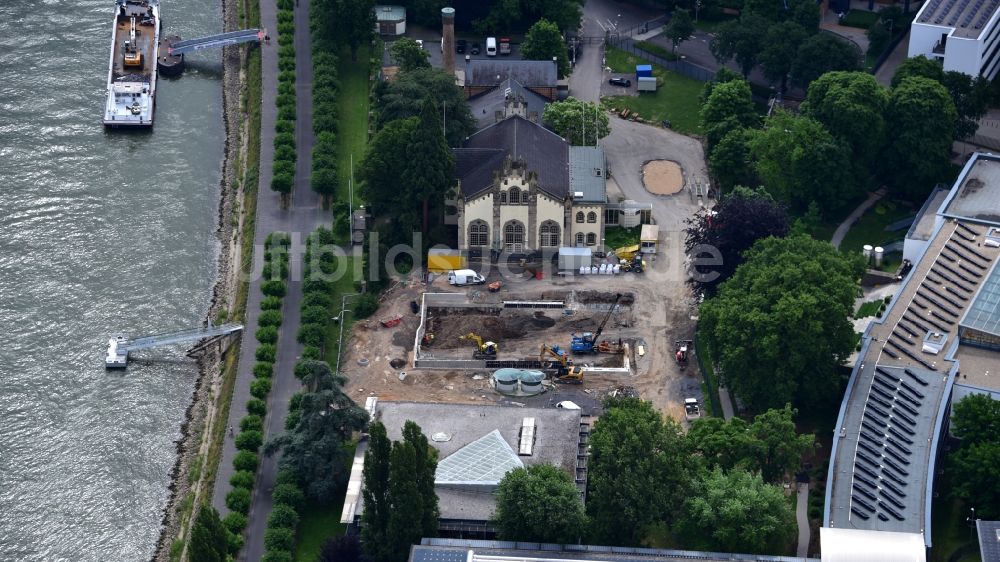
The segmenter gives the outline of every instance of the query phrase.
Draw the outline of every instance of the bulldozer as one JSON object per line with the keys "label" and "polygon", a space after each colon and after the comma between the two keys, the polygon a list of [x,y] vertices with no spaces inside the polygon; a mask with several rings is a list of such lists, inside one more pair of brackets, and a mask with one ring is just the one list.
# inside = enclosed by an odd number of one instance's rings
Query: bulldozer
{"label": "bulldozer", "polygon": [[563,350],[558,347],[551,347],[543,343],[540,348],[539,357],[539,361],[545,363],[549,357],[555,359],[556,365],[555,369],[556,371],[552,378],[555,382],[571,384],[580,384],[583,380],[583,368],[578,366],[573,365],[573,362]]}
{"label": "bulldozer", "polygon": [[491,360],[497,358],[498,346],[495,342],[489,341],[484,341],[482,337],[472,332],[460,337],[461,340],[470,340],[476,345],[473,354],[473,359],[480,359]]}
{"label": "bulldozer", "polygon": [[675,343],[675,360],[682,371],[686,368],[689,360],[690,350],[693,344],[693,340],[677,340]]}

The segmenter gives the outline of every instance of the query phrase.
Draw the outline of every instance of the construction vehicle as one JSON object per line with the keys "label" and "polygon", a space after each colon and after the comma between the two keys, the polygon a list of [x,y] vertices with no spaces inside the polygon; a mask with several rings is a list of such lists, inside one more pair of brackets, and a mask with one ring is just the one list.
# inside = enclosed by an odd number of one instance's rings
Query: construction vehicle
{"label": "construction vehicle", "polygon": [[622,259],[619,261],[620,271],[624,272],[643,273],[645,268],[645,263],[640,253],[634,253],[630,259]]}
{"label": "construction vehicle", "polygon": [[551,378],[556,382],[563,383],[578,384],[582,383],[583,377],[583,368],[574,365],[572,360],[568,356],[559,346],[549,346],[542,343],[539,354],[539,362],[546,363],[548,357],[555,358],[555,363],[553,366],[555,373]]}
{"label": "construction vehicle", "polygon": [[497,358],[498,346],[495,342],[489,341],[484,341],[482,337],[474,333],[471,332],[459,338],[462,340],[469,340],[475,343],[475,347],[473,355],[473,359],[484,359],[489,360]]}
{"label": "construction vehicle", "polygon": [[143,54],[138,50],[136,38],[137,31],[136,28],[136,18],[133,14],[131,20],[130,39],[124,42],[123,57],[123,67],[132,67],[143,68]]}
{"label": "construction vehicle", "polygon": [[626,246],[615,249],[613,252],[618,259],[627,261],[631,262],[633,258],[636,254],[640,252],[640,246],[637,244],[634,245]]}
{"label": "construction vehicle", "polygon": [[688,420],[696,419],[701,417],[701,413],[700,406],[696,398],[685,398],[684,402],[685,416]]}
{"label": "construction vehicle", "polygon": [[679,366],[680,370],[684,370],[688,364],[691,346],[693,345],[693,340],[677,340],[675,343],[675,360]]}
{"label": "construction vehicle", "polygon": [[608,340],[603,340],[598,345],[596,350],[600,353],[613,354],[621,354],[625,352],[625,347],[622,341],[618,339],[618,342],[612,342]]}
{"label": "construction vehicle", "polygon": [[617,304],[623,295],[618,293],[610,306],[606,315],[599,325],[595,332],[584,332],[578,336],[574,332],[571,336],[572,338],[570,348],[573,353],[595,353],[598,340],[606,324],[614,311]]}

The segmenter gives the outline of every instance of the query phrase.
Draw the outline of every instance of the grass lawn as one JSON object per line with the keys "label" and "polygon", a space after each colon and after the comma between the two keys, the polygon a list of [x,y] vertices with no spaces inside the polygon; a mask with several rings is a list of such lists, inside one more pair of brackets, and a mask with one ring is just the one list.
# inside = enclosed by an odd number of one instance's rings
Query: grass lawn
{"label": "grass lawn", "polygon": [[710,414],[716,417],[723,417],[723,412],[718,387],[718,380],[714,373],[711,351],[705,339],[698,330],[695,335],[695,340],[694,347],[699,367],[703,376],[702,387],[704,395],[708,397],[709,404],[707,406],[703,404],[703,410],[705,414]]}
{"label": "grass lawn", "polygon": [[[884,246],[892,242],[901,240],[905,237],[906,229],[889,232],[885,230],[885,226],[914,215],[914,211],[909,207],[898,202],[883,200],[878,203],[868,210],[855,225],[851,227],[840,246],[841,250],[847,252],[860,252],[865,244],[869,244],[873,246]],[[886,256],[880,269],[884,271],[894,271],[901,262],[901,255],[897,253],[891,253]]]}
{"label": "grass lawn", "polygon": [[717,32],[720,26],[729,21],[732,21],[737,18],[731,17],[723,17],[722,19],[716,20],[712,20],[700,19],[694,23],[696,29],[706,32],[711,33]]}
{"label": "grass lawn", "polygon": [[[700,113],[701,105],[699,99],[704,83],[669,71],[657,65],[653,65],[654,76],[658,77],[658,88],[656,92],[645,92],[637,96],[614,96],[602,98],[602,103],[607,107],[618,109],[628,109],[637,113],[644,119],[657,124],[666,118],[672,122],[672,128],[679,133],[691,135],[701,134]],[[646,61],[618,49],[608,47],[606,54],[607,65],[617,72],[634,72],[635,64],[646,64]]]}
{"label": "grass lawn", "polygon": [[653,54],[672,61],[678,59],[678,56],[670,50],[658,44],[653,43],[649,41],[639,41],[635,43],[637,47]]}
{"label": "grass lawn", "polygon": [[620,227],[607,227],[605,234],[605,245],[610,248],[616,248],[639,244],[641,227],[626,228]]}
{"label": "grass lawn", "polygon": [[877,299],[875,300],[869,301],[862,304],[854,316],[857,319],[873,316],[879,311],[884,301],[883,299]]}
{"label": "grass lawn", "polygon": [[[337,199],[347,202],[349,198],[351,159],[353,154],[355,170],[364,156],[368,138],[369,88],[369,70],[370,47],[363,46],[358,49],[356,62],[352,62],[349,49],[343,49],[339,56],[338,74],[340,82],[339,93],[339,104],[337,140],[339,185]],[[355,207],[361,203],[356,190],[354,196]]]}
{"label": "grass lawn", "polygon": [[[361,258],[348,257],[346,266],[348,273],[335,282],[333,291],[331,295],[331,301],[330,317],[340,316],[342,295],[355,293],[353,274],[355,267],[361,267]],[[339,351],[338,343],[341,331],[341,325],[332,321],[327,324],[324,348],[325,360],[336,370]],[[345,322],[343,329],[345,339],[349,336],[351,327],[354,321],[353,315],[349,311],[341,321]],[[352,308],[348,301],[348,311]]]}
{"label": "grass lawn", "polygon": [[850,10],[841,21],[840,24],[845,26],[866,29],[868,29],[878,21],[879,13],[862,10]]}
{"label": "grass lawn", "polygon": [[[329,539],[343,534],[347,527],[339,522],[343,508],[343,494],[339,499],[330,505],[309,505],[302,511],[297,529],[297,539],[295,557],[295,562],[312,562],[317,559],[324,543]],[[356,443],[347,444],[347,467],[352,465]]]}

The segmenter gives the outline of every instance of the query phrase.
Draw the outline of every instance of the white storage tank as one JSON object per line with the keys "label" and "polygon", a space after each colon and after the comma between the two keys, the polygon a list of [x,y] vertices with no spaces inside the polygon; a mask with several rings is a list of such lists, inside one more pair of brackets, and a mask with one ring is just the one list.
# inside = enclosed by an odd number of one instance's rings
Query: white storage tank
{"label": "white storage tank", "polygon": [[543,392],[543,388],[542,383],[545,378],[545,374],[541,371],[533,370],[522,370],[519,376],[521,384],[521,392],[526,395],[534,395]]}
{"label": "white storage tank", "polygon": [[499,392],[505,394],[512,394],[517,393],[520,369],[504,368],[494,371],[493,378],[495,389]]}

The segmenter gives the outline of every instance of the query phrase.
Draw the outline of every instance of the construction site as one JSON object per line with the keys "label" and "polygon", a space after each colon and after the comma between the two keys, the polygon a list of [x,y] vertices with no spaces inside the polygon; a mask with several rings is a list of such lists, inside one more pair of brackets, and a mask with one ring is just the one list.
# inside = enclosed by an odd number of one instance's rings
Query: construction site
{"label": "construction site", "polygon": [[663,293],[685,295],[686,289],[666,282],[665,263],[644,273],[609,276],[574,276],[537,279],[532,276],[488,276],[490,283],[468,287],[451,287],[443,276],[431,277],[429,284],[418,281],[401,282],[384,294],[377,314],[355,324],[350,340],[345,342],[340,370],[348,377],[347,390],[357,402],[376,394],[380,399],[456,403],[510,403],[536,407],[579,407],[589,414],[599,414],[601,400],[611,393],[635,394],[653,402],[656,408],[680,421],[701,414],[690,401],[703,402],[693,341],[692,304],[685,298],[671,298]]}

